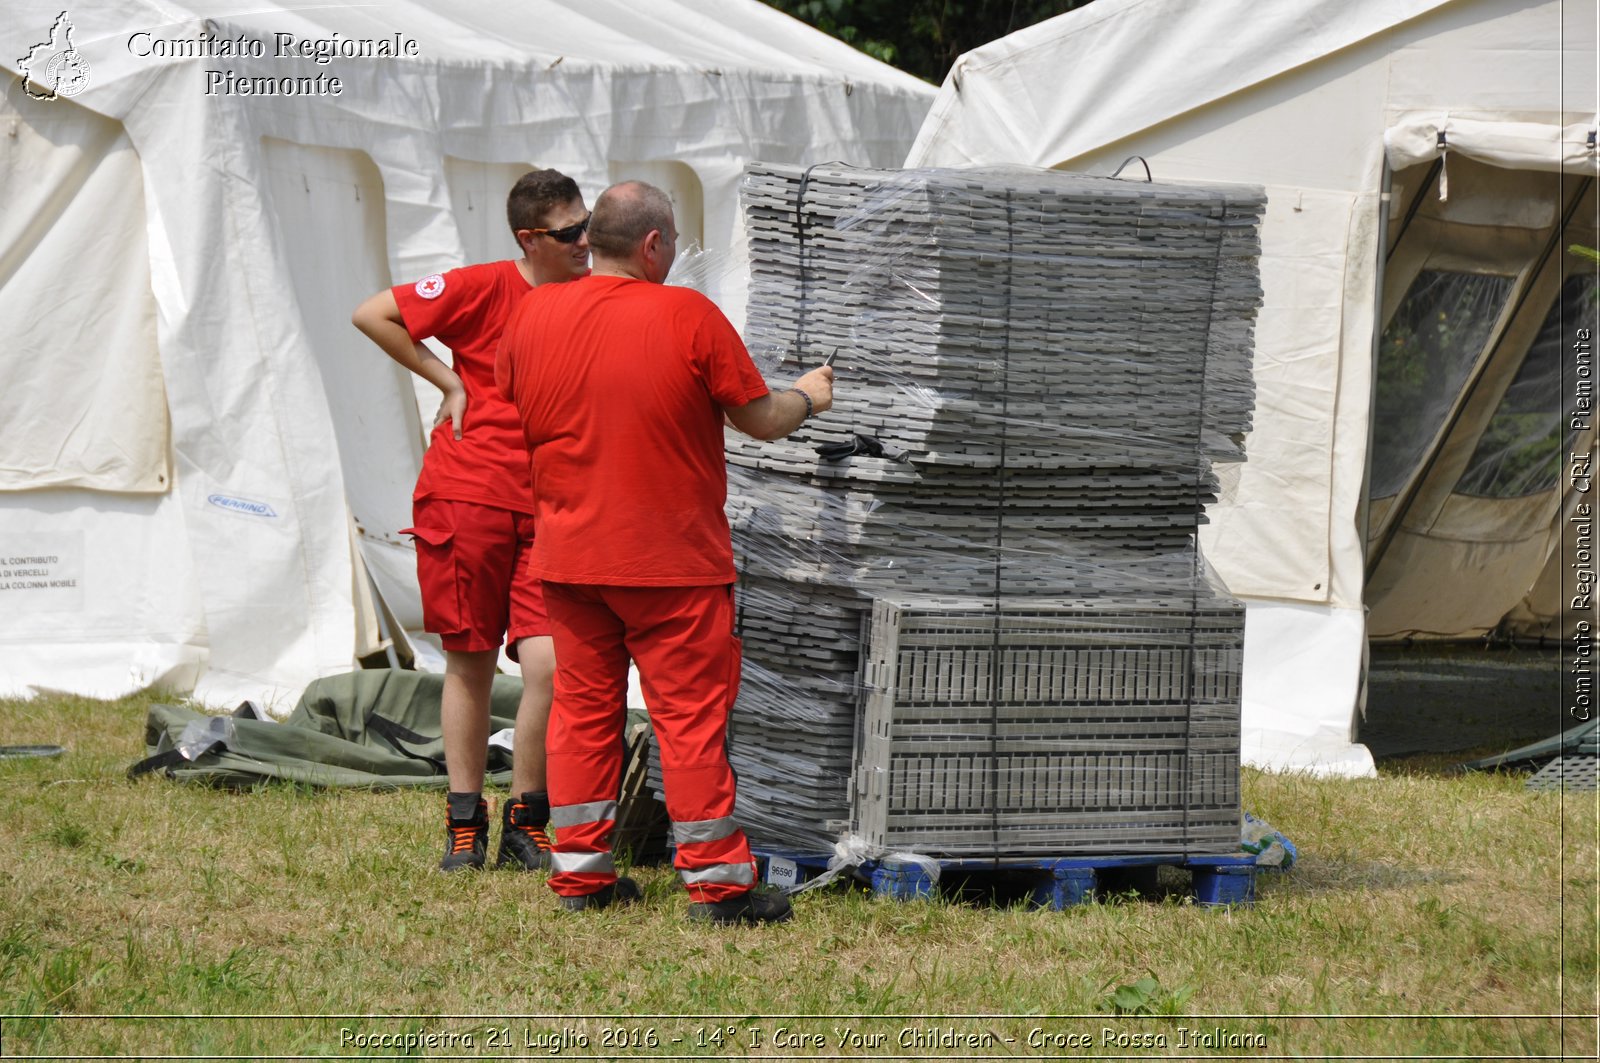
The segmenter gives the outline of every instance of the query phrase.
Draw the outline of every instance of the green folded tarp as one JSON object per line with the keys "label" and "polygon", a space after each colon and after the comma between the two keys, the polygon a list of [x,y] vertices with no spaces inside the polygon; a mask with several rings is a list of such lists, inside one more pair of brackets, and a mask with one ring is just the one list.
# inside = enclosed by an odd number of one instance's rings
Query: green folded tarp
{"label": "green folded tarp", "polygon": [[[373,669],[324,678],[309,685],[291,714],[282,722],[253,718],[248,711],[232,716],[212,716],[187,707],[159,704],[150,706],[146,729],[146,758],[130,768],[131,777],[158,770],[173,779],[227,786],[249,786],[273,779],[323,787],[446,787],[440,720],[441,675],[410,671]],[[513,725],[522,690],[518,677],[496,676],[492,692],[490,734]],[[505,749],[490,746],[486,783],[505,786],[510,780],[510,755]]]}

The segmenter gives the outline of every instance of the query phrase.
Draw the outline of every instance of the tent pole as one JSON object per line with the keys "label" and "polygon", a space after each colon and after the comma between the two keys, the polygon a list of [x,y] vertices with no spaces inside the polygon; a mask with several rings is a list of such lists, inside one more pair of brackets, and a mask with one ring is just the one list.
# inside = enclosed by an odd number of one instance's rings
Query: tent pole
{"label": "tent pole", "polygon": [[[1374,287],[1374,316],[1370,354],[1371,377],[1369,386],[1368,425],[1364,469],[1359,495],[1360,505],[1357,520],[1363,557],[1363,575],[1369,570],[1366,565],[1371,531],[1371,490],[1378,374],[1377,366],[1384,325],[1383,311],[1386,264],[1392,251],[1388,244],[1389,219],[1393,193],[1393,172],[1385,154],[1382,161]],[[1350,742],[1359,741],[1360,725],[1366,714],[1370,666],[1369,643],[1364,639],[1358,686],[1351,724]],[[1421,192],[1408,209],[1395,246],[1421,203]],[[1431,185],[1432,173],[1424,184],[1423,193]]]}
{"label": "tent pole", "polygon": [[[1366,456],[1357,522],[1360,528],[1364,576],[1369,579],[1374,568],[1370,556],[1372,531],[1371,520],[1371,491],[1378,375],[1377,369],[1384,326],[1384,289],[1387,263],[1404,238],[1411,224],[1442,171],[1443,155],[1433,161],[1395,230],[1392,247],[1389,241],[1389,220],[1393,194],[1393,172],[1384,152],[1382,159],[1382,170],[1374,302],[1374,320],[1371,359],[1372,374],[1368,408],[1369,414]],[[1364,680],[1362,694],[1358,699],[1364,707]]]}
{"label": "tent pole", "polygon": [[[1379,199],[1378,235],[1374,288],[1374,316],[1370,354],[1371,370],[1367,442],[1358,518],[1364,562],[1369,548],[1371,529],[1371,491],[1378,375],[1377,366],[1385,324],[1383,312],[1386,265],[1391,253],[1387,246],[1393,174],[1385,156],[1382,165],[1381,189]],[[1417,209],[1418,203],[1414,201],[1401,227],[1399,236],[1403,237],[1405,227]]]}
{"label": "tent pole", "polygon": [[[1407,510],[1429,477],[1443,447],[1448,440],[1482,380],[1488,366],[1493,362],[1508,330],[1502,326],[1485,356],[1480,358],[1475,372],[1470,376],[1449,418],[1436,438],[1436,442],[1418,473],[1410,479],[1386,519],[1384,532],[1368,560],[1365,577],[1370,581],[1403,522]],[[1538,276],[1551,261],[1573,216],[1594,182],[1594,177],[1586,177],[1580,182],[1577,192],[1565,209],[1542,251],[1538,256],[1511,312],[1504,320],[1508,324],[1519,316]]]}

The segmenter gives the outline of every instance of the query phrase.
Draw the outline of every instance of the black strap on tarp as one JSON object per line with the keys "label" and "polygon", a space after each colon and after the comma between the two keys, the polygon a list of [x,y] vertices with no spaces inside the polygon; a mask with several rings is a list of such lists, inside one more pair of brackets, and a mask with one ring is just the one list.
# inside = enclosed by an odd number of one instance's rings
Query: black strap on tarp
{"label": "black strap on tarp", "polygon": [[130,766],[127,772],[127,778],[131,780],[156,771],[166,771],[188,761],[178,749],[174,748],[145,758]]}
{"label": "black strap on tarp", "polygon": [[374,712],[365,717],[366,726],[372,731],[382,737],[398,752],[408,758],[428,763],[440,773],[445,773],[446,765],[444,759],[424,755],[407,748],[405,742],[420,745],[429,743],[432,739],[413,731],[394,721],[386,718]]}

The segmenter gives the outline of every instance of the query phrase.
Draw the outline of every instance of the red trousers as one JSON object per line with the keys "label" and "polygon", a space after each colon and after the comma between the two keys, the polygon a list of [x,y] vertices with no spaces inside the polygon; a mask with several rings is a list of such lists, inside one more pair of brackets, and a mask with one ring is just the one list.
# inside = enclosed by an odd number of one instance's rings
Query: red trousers
{"label": "red trousers", "polygon": [[546,743],[548,784],[555,840],[549,884],[559,895],[572,896],[596,892],[617,879],[610,851],[622,766],[621,755],[629,657],[636,664],[660,755],[666,806],[673,825],[677,867],[693,900],[714,903],[753,888],[755,867],[746,836],[733,820],[736,783],[725,752],[728,716],[737,693],[741,657],[733,625],[733,587],[637,587],[546,583],[544,587],[557,664],[554,697]]}

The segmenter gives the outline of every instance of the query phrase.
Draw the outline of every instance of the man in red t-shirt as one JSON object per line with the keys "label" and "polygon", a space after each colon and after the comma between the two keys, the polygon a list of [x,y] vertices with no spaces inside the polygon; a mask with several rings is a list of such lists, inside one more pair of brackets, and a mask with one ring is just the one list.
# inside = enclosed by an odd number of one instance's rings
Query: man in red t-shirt
{"label": "man in red t-shirt", "polygon": [[736,785],[725,751],[727,719],[736,695],[740,665],[733,606],[734,563],[725,503],[724,420],[757,439],[780,439],[832,404],[832,368],[812,369],[787,391],[771,394],[735,330],[712,302],[693,290],[663,285],[674,258],[677,235],[669,199],[661,191],[636,181],[608,189],[596,203],[591,229],[594,273],[570,284],[540,288],[522,301],[507,325],[496,368],[499,386],[516,407],[533,453],[538,535],[531,567],[543,580],[558,664],[547,746],[552,822],[557,832],[549,883],[568,909],[598,908],[639,897],[638,886],[615,873],[610,850],[620,773],[619,741],[630,654],[636,664],[659,747],[666,804],[674,825],[675,861],[691,897],[690,917],[720,924],[786,920],[791,913],[787,899],[755,891],[754,863],[747,839],[733,819]]}
{"label": "man in red t-shirt", "polygon": [[[497,864],[533,869],[548,866],[548,801],[545,782],[544,743],[552,691],[554,656],[540,582],[526,569],[535,529],[529,458],[518,414],[493,385],[494,359],[505,323],[519,300],[537,285],[568,281],[588,273],[587,210],[574,180],[548,168],[525,173],[508,195],[508,220],[522,258],[460,268],[377,293],[355,311],[352,322],[395,361],[437,386],[444,395],[413,496],[415,527],[404,530],[416,540],[425,629],[440,636],[447,662],[440,713],[449,786],[443,870],[482,867],[487,859],[488,811],[481,794],[486,767],[491,688],[502,640],[520,667],[524,685],[513,738],[512,799],[505,804]],[[435,337],[453,352],[450,366],[419,341]]]}

